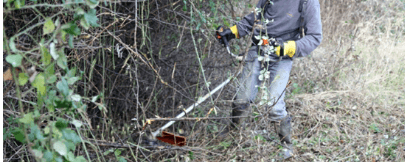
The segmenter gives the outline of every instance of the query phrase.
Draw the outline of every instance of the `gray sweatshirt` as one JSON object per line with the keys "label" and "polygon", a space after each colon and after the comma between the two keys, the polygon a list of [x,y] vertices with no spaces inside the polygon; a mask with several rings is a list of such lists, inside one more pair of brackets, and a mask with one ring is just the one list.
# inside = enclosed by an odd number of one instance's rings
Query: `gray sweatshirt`
{"label": "gray sweatshirt", "polygon": [[[257,15],[256,20],[260,20],[261,15],[263,14],[264,18],[273,22],[267,23],[266,27],[267,33],[270,37],[281,38],[285,41],[290,40],[295,40],[297,48],[296,49],[296,53],[294,57],[301,57],[309,55],[320,43],[322,39],[322,28],[320,12],[320,5],[318,0],[308,0],[305,8],[304,17],[304,25],[305,37],[299,38],[300,19],[301,13],[299,12],[300,0],[272,0],[273,4],[268,3],[265,11],[258,15]],[[254,13],[251,13],[243,18],[241,21],[236,24],[238,29],[239,36],[242,37],[246,35],[252,31],[252,26],[254,25],[255,17]],[[260,33],[266,34],[266,31],[256,28],[253,35],[260,35]],[[267,0],[260,0],[256,8],[263,8]],[[264,22],[255,22],[261,24],[265,27]]]}

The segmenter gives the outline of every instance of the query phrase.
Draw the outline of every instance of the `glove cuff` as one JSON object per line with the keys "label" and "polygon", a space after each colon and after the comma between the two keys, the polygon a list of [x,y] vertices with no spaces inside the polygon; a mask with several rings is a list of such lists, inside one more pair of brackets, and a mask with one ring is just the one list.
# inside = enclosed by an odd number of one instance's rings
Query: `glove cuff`
{"label": "glove cuff", "polygon": [[235,25],[231,27],[230,28],[231,32],[234,34],[237,39],[239,39],[239,37],[238,30],[236,25]]}

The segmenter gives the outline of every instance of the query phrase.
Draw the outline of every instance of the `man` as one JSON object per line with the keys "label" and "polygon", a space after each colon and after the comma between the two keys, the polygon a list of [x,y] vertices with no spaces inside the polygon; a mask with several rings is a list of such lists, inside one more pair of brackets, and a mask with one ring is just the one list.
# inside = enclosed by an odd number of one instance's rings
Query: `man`
{"label": "man", "polygon": [[[318,0],[260,0],[254,13],[249,14],[234,26],[229,29],[218,31],[220,42],[224,44],[223,38],[228,40],[242,37],[253,31],[253,43],[245,59],[246,63],[242,73],[238,79],[239,88],[235,100],[232,105],[232,116],[248,116],[250,111],[250,103],[254,102],[258,91],[258,86],[262,85],[263,77],[259,76],[263,74],[263,70],[270,72],[270,76],[265,80],[268,96],[266,107],[274,106],[268,109],[270,121],[279,121],[278,133],[283,146],[283,160],[292,157],[293,153],[291,134],[291,118],[287,113],[284,98],[285,94],[283,92],[286,87],[292,66],[293,58],[307,56],[321,43],[322,37],[322,27],[320,13],[320,5]],[[233,125],[239,125],[242,123],[241,119],[236,118],[232,120]],[[269,52],[268,53],[269,46],[276,47]],[[267,61],[270,60],[279,60],[281,56],[281,61]],[[267,54],[268,59],[262,59]],[[275,39],[262,39],[267,37]]]}

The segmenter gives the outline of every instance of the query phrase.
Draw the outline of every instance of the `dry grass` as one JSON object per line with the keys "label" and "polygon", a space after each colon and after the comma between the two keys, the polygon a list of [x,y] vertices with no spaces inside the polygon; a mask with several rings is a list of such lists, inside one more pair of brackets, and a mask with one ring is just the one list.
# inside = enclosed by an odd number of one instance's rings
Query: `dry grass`
{"label": "dry grass", "polygon": [[[405,79],[405,41],[402,37],[404,29],[404,13],[403,2],[393,0],[384,2],[376,1],[359,2],[353,1],[331,1],[321,0],[323,25],[325,36],[322,45],[309,57],[296,60],[292,74],[291,79],[295,85],[288,89],[289,96],[287,101],[289,113],[294,116],[293,120],[294,142],[296,156],[288,161],[405,161],[405,87],[404,83]],[[214,149],[211,143],[209,148],[213,151],[221,151],[223,155],[219,161],[270,161],[276,159],[279,152],[276,135],[271,124],[265,121],[260,120],[250,124],[246,129],[234,134],[225,141],[220,141]],[[202,159],[215,161],[219,160],[201,155]],[[265,129],[269,133],[262,133]]]}

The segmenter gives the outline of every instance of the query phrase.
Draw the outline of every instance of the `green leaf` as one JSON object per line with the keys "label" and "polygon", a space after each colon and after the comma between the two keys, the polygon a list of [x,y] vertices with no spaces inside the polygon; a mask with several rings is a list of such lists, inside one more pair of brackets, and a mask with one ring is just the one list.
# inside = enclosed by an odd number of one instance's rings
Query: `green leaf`
{"label": "green leaf", "polygon": [[17,128],[16,127],[13,131],[12,129],[12,134],[13,134],[16,140],[22,143],[23,143],[27,142],[25,141],[25,137],[21,129]]}
{"label": "green leaf", "polygon": [[16,8],[18,9],[24,6],[25,4],[25,0],[16,0],[15,3],[14,2]]}
{"label": "green leaf", "polygon": [[45,35],[51,33],[55,30],[55,26],[51,18],[47,18],[47,19],[43,27],[43,35]]}
{"label": "green leaf", "polygon": [[53,149],[61,155],[63,156],[67,155],[67,149],[65,144],[61,141],[58,141],[53,144]]}
{"label": "green leaf", "polygon": [[43,73],[38,74],[35,78],[35,79],[32,84],[32,86],[36,88],[38,92],[38,94],[45,95],[46,89],[45,82],[45,78]]}
{"label": "green leaf", "polygon": [[[49,76],[54,76],[55,70],[55,66],[56,65],[52,64],[48,66],[47,66],[45,70],[45,73]],[[47,80],[47,83],[49,83],[49,80]]]}
{"label": "green leaf", "polygon": [[68,152],[66,160],[67,158],[67,160],[72,162],[75,161],[75,157],[73,153],[72,152]]}
{"label": "green leaf", "polygon": [[72,94],[71,98],[73,101],[80,102],[81,100],[81,96],[77,94],[73,95]]}
{"label": "green leaf", "polygon": [[77,7],[79,8],[76,8],[76,13],[77,15],[81,15],[85,14],[85,12],[81,7]]}
{"label": "green leaf", "polygon": [[74,126],[75,125],[76,128],[79,128],[83,125],[82,122],[81,122],[78,120],[74,120],[71,122]]}
{"label": "green leaf", "polygon": [[62,78],[59,82],[58,80],[57,86],[56,84],[58,90],[65,96],[68,96],[69,94],[69,89],[68,84],[65,78],[63,76]]}
{"label": "green leaf", "polygon": [[72,103],[69,101],[65,101],[67,100],[60,101],[56,100],[55,103],[56,104],[55,108],[68,108],[72,107]]}
{"label": "green leaf", "polygon": [[42,159],[43,155],[44,154],[40,151],[42,150],[34,149],[32,150],[34,154],[34,157],[38,159]]}
{"label": "green leaf", "polygon": [[93,96],[91,101],[94,102],[96,102],[97,98],[98,100],[99,95],[95,96]]}
{"label": "green leaf", "polygon": [[62,118],[58,118],[58,119],[55,123],[55,127],[59,129],[60,130],[62,130],[66,128],[68,124],[68,122]]}
{"label": "green leaf", "polygon": [[114,149],[110,149],[106,151],[102,154],[105,156],[111,153],[112,152],[114,152]]}
{"label": "green leaf", "polygon": [[61,37],[64,42],[66,42],[66,38],[67,32],[66,32],[62,30],[61,33]]}
{"label": "green leaf", "polygon": [[76,24],[73,22],[72,22],[62,25],[61,29],[62,29],[69,34],[76,36],[81,34],[80,28],[78,28]]}
{"label": "green leaf", "polygon": [[43,65],[47,66],[48,65],[51,63],[51,57],[52,57],[49,52],[47,48],[41,44],[41,48],[42,58]]}
{"label": "green leaf", "polygon": [[76,134],[76,132],[70,129],[66,129],[62,131],[63,135],[63,136],[65,139],[70,141],[73,142],[74,145],[80,142],[81,142],[81,138]]}
{"label": "green leaf", "polygon": [[126,159],[122,157],[118,157],[117,160],[118,158],[118,162],[127,162],[127,160]]}
{"label": "green leaf", "polygon": [[14,40],[15,40],[15,37],[11,37],[9,42],[9,46],[12,52],[17,52],[18,50],[16,48]]}
{"label": "green leaf", "polygon": [[14,67],[18,67],[22,64],[21,63],[23,57],[19,54],[15,55],[9,55],[6,57],[6,61],[12,65]]}
{"label": "green leaf", "polygon": [[56,51],[55,43],[52,42],[50,45],[50,53],[54,60],[57,60],[59,57],[58,53]]}
{"label": "green leaf", "polygon": [[87,160],[82,156],[78,156],[77,158],[76,156],[75,162],[87,162]]}
{"label": "green leaf", "polygon": [[52,161],[53,160],[53,156],[52,152],[51,152],[48,150],[46,150],[44,154],[43,158],[47,160],[45,161]]}
{"label": "green leaf", "polygon": [[52,75],[47,79],[47,83],[53,84],[52,83],[56,82],[57,78],[56,75]]}
{"label": "green leaf", "polygon": [[114,151],[115,156],[117,156],[121,155],[121,151],[122,150],[118,149]]}
{"label": "green leaf", "polygon": [[22,119],[21,117],[19,120],[19,122],[26,124],[28,124],[34,122],[33,115],[32,111],[31,113],[25,114]]}
{"label": "green leaf", "polygon": [[47,125],[44,129],[44,134],[47,135],[50,133],[50,127],[48,126]]}
{"label": "green leaf", "polygon": [[69,150],[74,151],[75,151],[75,147],[76,147],[74,143],[67,141],[65,141],[64,144],[66,145],[67,149],[67,151],[71,151]]}
{"label": "green leaf", "polygon": [[26,84],[28,80],[29,76],[25,73],[19,73],[19,78],[18,76],[19,80],[18,78],[19,84],[20,86],[21,84],[21,86]]}
{"label": "green leaf", "polygon": [[80,21],[80,25],[86,30],[88,30],[90,28],[90,24],[84,19],[86,18],[82,18]]}
{"label": "green leaf", "polygon": [[77,81],[81,79],[78,77],[72,77],[68,79],[68,84],[70,85],[72,85]]}
{"label": "green leaf", "polygon": [[93,9],[94,8],[99,4],[99,1],[97,0],[86,0],[86,4],[91,8]]}
{"label": "green leaf", "polygon": [[69,37],[68,44],[70,48],[74,48],[74,42],[73,44],[74,37],[71,35],[69,35]]}
{"label": "green leaf", "polygon": [[97,24],[98,19],[96,15],[96,10],[94,9],[90,9],[87,14],[86,12],[84,15],[84,17],[87,23],[94,27],[99,27],[99,24]]}
{"label": "green leaf", "polygon": [[44,138],[41,131],[39,129],[37,125],[32,123],[31,124],[30,130],[31,130],[30,134],[32,134],[36,139],[40,140],[44,140]]}
{"label": "green leaf", "polygon": [[66,56],[62,53],[61,54],[60,52],[59,57],[57,61],[57,65],[63,69],[66,69],[67,67],[67,60]]}

